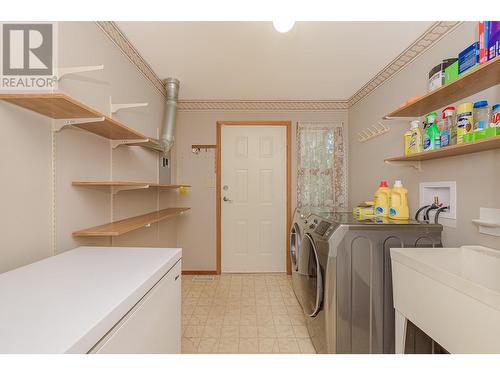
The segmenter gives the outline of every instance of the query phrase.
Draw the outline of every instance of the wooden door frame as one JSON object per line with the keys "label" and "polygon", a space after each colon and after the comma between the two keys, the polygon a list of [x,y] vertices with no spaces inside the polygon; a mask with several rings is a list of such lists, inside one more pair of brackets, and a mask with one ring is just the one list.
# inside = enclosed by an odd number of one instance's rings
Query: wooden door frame
{"label": "wooden door frame", "polygon": [[286,230],[284,234],[285,238],[286,264],[286,270],[287,274],[291,274],[291,269],[289,233],[291,226],[292,215],[291,208],[292,210],[291,197],[292,193],[291,189],[292,171],[292,121],[217,121],[216,126],[217,131],[216,146],[216,270],[217,274],[221,274],[221,210],[221,138],[222,126],[286,126],[286,180]]}

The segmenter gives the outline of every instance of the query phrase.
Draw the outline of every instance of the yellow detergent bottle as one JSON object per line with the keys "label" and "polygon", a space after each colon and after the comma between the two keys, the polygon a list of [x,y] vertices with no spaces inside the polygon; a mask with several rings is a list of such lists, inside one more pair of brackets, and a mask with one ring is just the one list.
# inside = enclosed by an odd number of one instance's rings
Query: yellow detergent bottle
{"label": "yellow detergent bottle", "polygon": [[409,220],[409,213],[407,193],[407,189],[403,187],[401,180],[396,180],[391,192],[390,203],[389,215],[391,219],[400,220]]}
{"label": "yellow detergent bottle", "polygon": [[409,130],[405,132],[404,137],[404,154],[409,155],[422,152],[422,137],[421,132],[419,126],[419,120],[411,121],[411,126]]}
{"label": "yellow detergent bottle", "polygon": [[374,196],[375,215],[385,217],[389,217],[390,200],[391,190],[388,186],[387,181],[383,180],[380,185]]}

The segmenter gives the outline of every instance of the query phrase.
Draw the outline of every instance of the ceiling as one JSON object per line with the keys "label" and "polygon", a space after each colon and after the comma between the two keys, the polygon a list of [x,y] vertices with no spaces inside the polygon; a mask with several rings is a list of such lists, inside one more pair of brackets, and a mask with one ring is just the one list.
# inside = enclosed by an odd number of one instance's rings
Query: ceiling
{"label": "ceiling", "polygon": [[119,27],[160,78],[175,77],[181,81],[180,98],[186,100],[346,100],[351,96],[430,27],[434,22],[297,22],[290,32],[283,34],[275,31],[271,22],[117,22]]}

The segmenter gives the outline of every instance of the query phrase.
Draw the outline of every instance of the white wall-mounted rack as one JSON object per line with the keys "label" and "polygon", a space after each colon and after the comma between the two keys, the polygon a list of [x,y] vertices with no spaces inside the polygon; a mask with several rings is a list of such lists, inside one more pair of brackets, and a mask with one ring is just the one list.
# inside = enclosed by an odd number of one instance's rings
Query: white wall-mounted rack
{"label": "white wall-mounted rack", "polygon": [[380,121],[377,124],[367,128],[358,133],[358,141],[362,143],[382,135],[390,131],[390,128],[384,124]]}

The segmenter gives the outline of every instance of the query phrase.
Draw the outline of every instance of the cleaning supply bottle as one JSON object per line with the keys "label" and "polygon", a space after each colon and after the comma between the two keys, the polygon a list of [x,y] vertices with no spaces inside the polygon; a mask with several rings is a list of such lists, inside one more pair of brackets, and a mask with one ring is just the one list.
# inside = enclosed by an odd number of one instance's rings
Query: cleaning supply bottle
{"label": "cleaning supply bottle", "polygon": [[486,137],[486,130],[489,126],[490,114],[490,109],[486,100],[481,100],[483,101],[478,101],[474,103],[473,108],[473,122],[474,120],[473,129],[473,140],[478,140],[482,139]]}
{"label": "cleaning supply bottle", "polygon": [[391,191],[389,215],[391,219],[398,220],[409,220],[409,211],[407,193],[408,193],[407,189],[403,187],[401,180],[396,180],[394,185]]}
{"label": "cleaning supply bottle", "polygon": [[434,112],[430,112],[426,117],[427,128],[426,128],[423,139],[423,147],[424,151],[427,151],[439,149],[441,144],[441,135],[439,129],[437,125],[437,114]]}
{"label": "cleaning supply bottle", "polygon": [[408,155],[422,152],[422,138],[418,120],[413,120],[415,121],[411,121],[410,129],[404,133],[404,147],[405,155]]}
{"label": "cleaning supply bottle", "polygon": [[445,147],[456,144],[456,137],[455,114],[455,107],[450,106],[445,108],[442,112],[442,123],[443,125],[441,131],[441,147]]}
{"label": "cleaning supply bottle", "polygon": [[500,135],[500,104],[496,104],[492,106],[491,117],[490,121],[489,126],[486,130],[486,137],[490,137],[498,135]]}
{"label": "cleaning supply bottle", "polygon": [[379,216],[388,217],[389,215],[390,200],[391,190],[388,186],[387,181],[383,180],[380,185],[374,196],[375,215]]}
{"label": "cleaning supply bottle", "polygon": [[465,143],[470,140],[470,134],[472,134],[473,120],[473,103],[469,102],[460,104],[457,108],[457,144],[461,144]]}

